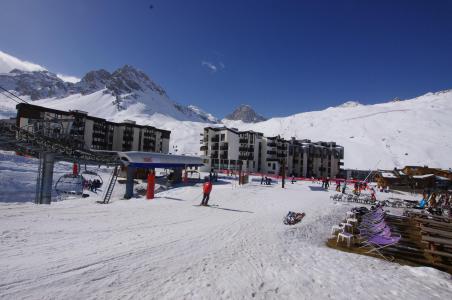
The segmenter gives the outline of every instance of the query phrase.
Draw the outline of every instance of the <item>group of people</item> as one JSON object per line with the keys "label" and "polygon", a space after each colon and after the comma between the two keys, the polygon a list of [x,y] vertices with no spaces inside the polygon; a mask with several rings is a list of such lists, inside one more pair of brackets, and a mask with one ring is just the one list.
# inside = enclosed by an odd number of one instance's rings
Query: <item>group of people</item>
{"label": "group of people", "polygon": [[97,193],[97,190],[101,187],[102,183],[99,179],[90,180],[92,179],[88,180],[84,180],[83,185],[84,189],[88,190],[92,192]]}
{"label": "group of people", "polygon": [[329,177],[324,178],[320,179],[322,180],[322,188],[327,189],[328,189],[330,184],[330,180]]}
{"label": "group of people", "polygon": [[271,185],[271,180],[272,182],[271,178],[270,178],[266,176],[262,176],[261,179],[261,180],[260,184],[263,185],[261,184],[267,185]]}
{"label": "group of people", "polygon": [[421,200],[417,208],[423,209],[427,209],[431,212],[440,211],[442,211],[442,209],[446,209],[450,210],[452,205],[452,194],[446,191],[447,192],[438,192],[440,193],[435,192],[425,191]]}
{"label": "group of people", "polygon": [[360,195],[362,191],[367,189],[368,187],[368,183],[365,181],[361,182],[355,182],[354,187],[353,193],[357,195]]}

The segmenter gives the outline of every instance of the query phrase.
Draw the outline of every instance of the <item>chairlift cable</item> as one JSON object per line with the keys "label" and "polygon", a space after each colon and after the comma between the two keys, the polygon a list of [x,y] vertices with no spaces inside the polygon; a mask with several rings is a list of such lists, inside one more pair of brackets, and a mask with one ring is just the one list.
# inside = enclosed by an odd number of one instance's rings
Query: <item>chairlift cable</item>
{"label": "chairlift cable", "polygon": [[2,95],[6,96],[6,97],[15,102],[19,104],[23,103],[21,102],[20,102],[8,95],[3,92],[3,94],[1,91],[0,93],[2,93]]}
{"label": "chairlift cable", "polygon": [[0,85],[0,89],[1,89],[14,97],[27,104],[29,104],[29,103],[13,93],[6,89],[1,86]]}

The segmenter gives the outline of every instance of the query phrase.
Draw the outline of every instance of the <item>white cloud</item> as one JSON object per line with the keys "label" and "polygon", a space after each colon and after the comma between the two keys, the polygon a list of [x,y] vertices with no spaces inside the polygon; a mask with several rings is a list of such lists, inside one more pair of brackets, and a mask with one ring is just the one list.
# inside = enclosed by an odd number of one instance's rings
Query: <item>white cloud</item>
{"label": "white cloud", "polygon": [[81,79],[77,77],[68,75],[61,74],[57,74],[57,77],[63,80],[64,81],[68,82],[75,83],[79,82]]}
{"label": "white cloud", "polygon": [[206,61],[202,61],[201,64],[201,65],[206,67],[211,70],[210,71],[214,73],[217,72],[218,68],[218,67],[211,62]]}
{"label": "white cloud", "polygon": [[[0,73],[7,73],[14,69],[18,69],[24,71],[43,71],[48,70],[40,65],[27,61],[22,60],[15,57],[4,52],[0,51]],[[57,74],[58,77],[64,81],[69,82],[75,83],[80,81],[80,78],[73,76],[61,74]]]}
{"label": "white cloud", "polygon": [[1,51],[0,52],[0,73],[7,73],[14,69],[17,69],[25,71],[41,71],[46,70],[45,68],[37,64],[30,62],[21,60],[15,57]]}

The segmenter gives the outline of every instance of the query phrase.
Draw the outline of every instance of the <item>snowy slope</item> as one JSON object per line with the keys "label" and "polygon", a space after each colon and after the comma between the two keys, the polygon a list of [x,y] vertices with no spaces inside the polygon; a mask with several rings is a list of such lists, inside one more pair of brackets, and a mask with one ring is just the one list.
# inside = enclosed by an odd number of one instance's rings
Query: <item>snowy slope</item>
{"label": "snowy slope", "polygon": [[[224,125],[241,129],[258,131],[270,136],[280,134],[287,139],[293,136],[301,139],[306,138],[313,140],[335,141],[345,147],[345,167],[363,169],[400,167],[406,165],[427,165],[435,167],[449,168],[452,164],[452,130],[452,90],[435,93],[431,93],[409,100],[371,105],[364,105],[329,108],[321,111],[303,113],[281,118],[275,118],[255,124],[238,121],[223,120]],[[179,153],[199,154],[199,135],[205,126],[214,125],[202,122],[182,121],[169,114],[165,114],[166,109],[171,110],[168,103],[158,98],[140,98],[140,102],[130,98],[123,103],[128,108],[118,111],[112,103],[116,98],[102,90],[88,95],[75,94],[63,99],[52,98],[35,101],[36,104],[65,110],[72,109],[79,109],[87,111],[92,115],[115,121],[130,119],[136,120],[140,124],[147,124],[172,131],[171,140],[171,149],[176,145]],[[15,103],[0,96],[0,117],[15,116]],[[152,108],[158,106],[158,111]]]}
{"label": "snowy slope", "polygon": [[[284,190],[275,185],[263,187],[257,183],[239,187],[231,180],[222,179],[214,185],[210,202],[214,207],[198,207],[202,189],[200,185],[182,187],[160,193],[151,202],[139,197],[129,200],[119,200],[124,191],[124,185],[117,183],[112,203],[108,205],[95,204],[99,198],[92,194],[89,198],[68,200],[40,206],[29,203],[2,203],[19,200],[14,192],[0,202],[0,299],[264,299],[448,299],[452,291],[450,275],[431,268],[404,266],[375,258],[338,251],[327,247],[324,242],[329,238],[331,226],[340,222],[351,207],[349,204],[335,204],[329,197],[333,192],[319,191],[319,185],[308,183],[288,184]],[[32,192],[33,178],[38,166],[35,159],[19,160],[4,153],[0,167],[8,167],[9,161],[18,163],[13,174],[1,172],[0,189],[6,184],[14,183],[14,176],[29,174],[19,182]],[[305,212],[306,216],[302,222],[294,226],[283,226],[282,219],[288,210]],[[104,179],[109,173],[103,172]]]}
{"label": "snowy slope", "polygon": [[307,138],[313,140],[335,141],[345,147],[345,167],[365,169],[372,168],[391,168],[407,165],[428,165],[434,167],[448,168],[452,166],[452,105],[452,90],[435,93],[431,93],[409,100],[371,105],[347,105],[343,107],[334,107],[321,111],[302,113],[282,118],[275,118],[255,124],[249,124],[238,121],[225,121],[225,125],[245,130],[255,130],[270,136],[280,134],[287,139],[293,136],[300,138]]}

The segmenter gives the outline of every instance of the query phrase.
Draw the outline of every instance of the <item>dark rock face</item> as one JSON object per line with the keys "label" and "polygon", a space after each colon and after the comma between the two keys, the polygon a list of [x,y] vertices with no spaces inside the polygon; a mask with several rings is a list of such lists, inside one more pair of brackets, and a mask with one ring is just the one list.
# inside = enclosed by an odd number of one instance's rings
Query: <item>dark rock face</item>
{"label": "dark rock face", "polygon": [[46,71],[25,72],[15,69],[7,74],[0,74],[0,85],[7,89],[16,91],[21,95],[26,95],[30,96],[32,100],[37,100],[52,97],[58,97],[66,95],[70,90],[73,84],[64,82],[53,73]]}
{"label": "dark rock face", "polygon": [[239,107],[235,109],[232,113],[226,116],[225,119],[232,120],[240,120],[246,123],[255,123],[267,120],[266,118],[256,113],[251,106],[247,105],[240,105]]}
{"label": "dark rock face", "polygon": [[129,65],[125,65],[112,73],[102,69],[88,72],[78,83],[72,83],[66,82],[58,78],[56,74],[46,71],[35,71],[31,72],[25,71],[21,71],[16,69],[6,74],[0,74],[0,84],[6,88],[17,92],[21,95],[26,95],[30,96],[32,100],[36,100],[53,97],[66,97],[72,94],[80,93],[84,95],[90,94],[106,88],[108,92],[114,95],[130,94],[137,91],[144,92],[147,90],[151,90],[161,95],[166,95],[165,90],[152,81],[144,72],[140,71]]}

